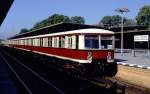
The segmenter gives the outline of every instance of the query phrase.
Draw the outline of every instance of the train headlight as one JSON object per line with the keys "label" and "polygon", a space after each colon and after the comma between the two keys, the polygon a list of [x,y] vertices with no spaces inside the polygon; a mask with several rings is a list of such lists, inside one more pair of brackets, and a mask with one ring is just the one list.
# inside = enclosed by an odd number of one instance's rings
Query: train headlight
{"label": "train headlight", "polygon": [[92,62],[92,52],[88,52],[87,59],[89,64],[90,63]]}
{"label": "train headlight", "polygon": [[107,62],[110,63],[114,62],[114,59],[113,59],[111,54],[113,53],[109,52],[108,53],[107,58]]}

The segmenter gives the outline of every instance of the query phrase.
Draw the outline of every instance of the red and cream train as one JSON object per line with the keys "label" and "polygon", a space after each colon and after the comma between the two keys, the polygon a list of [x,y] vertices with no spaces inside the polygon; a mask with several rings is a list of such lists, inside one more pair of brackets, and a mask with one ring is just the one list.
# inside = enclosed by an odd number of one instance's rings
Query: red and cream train
{"label": "red and cream train", "polygon": [[[114,60],[114,33],[111,31],[103,29],[98,28],[98,27],[86,25],[73,24],[69,23],[62,23],[43,28],[26,33],[18,35],[9,39],[5,43],[11,47],[18,48],[24,50],[31,51],[39,54],[43,54],[47,55],[51,57],[54,57],[61,60],[61,64],[66,65],[72,66],[67,68],[77,69],[84,73],[105,76],[113,76],[116,74],[117,70],[117,65]],[[73,28],[76,27],[77,25],[77,28]]]}

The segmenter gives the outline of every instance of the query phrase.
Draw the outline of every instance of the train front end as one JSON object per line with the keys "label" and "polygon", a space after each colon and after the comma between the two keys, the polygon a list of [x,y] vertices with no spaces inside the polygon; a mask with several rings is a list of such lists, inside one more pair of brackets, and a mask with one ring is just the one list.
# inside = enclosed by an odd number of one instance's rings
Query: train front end
{"label": "train front end", "polygon": [[79,45],[83,47],[79,47],[80,50],[82,48],[84,52],[84,55],[87,61],[86,63],[82,63],[82,70],[87,74],[89,74],[95,76],[104,76],[102,77],[106,76],[111,77],[116,75],[117,71],[117,65],[114,59],[114,37],[113,33],[105,34],[107,33],[100,34],[95,34],[97,33],[93,34],[89,34],[81,35],[79,37]]}

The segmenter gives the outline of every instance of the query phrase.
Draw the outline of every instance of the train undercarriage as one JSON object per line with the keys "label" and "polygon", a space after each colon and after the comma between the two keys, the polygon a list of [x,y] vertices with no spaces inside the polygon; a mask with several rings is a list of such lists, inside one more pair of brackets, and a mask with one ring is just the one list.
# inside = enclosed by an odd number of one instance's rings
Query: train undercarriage
{"label": "train undercarriage", "polygon": [[[115,76],[115,75],[117,72],[117,64],[115,62],[109,63],[108,64],[106,59],[100,60],[92,60],[92,62],[90,63],[79,63],[68,60],[58,58],[44,55],[45,54],[41,54],[35,53],[31,51],[26,51],[18,49],[15,49],[21,53],[31,56],[30,57],[30,58],[35,57],[40,61],[42,61],[48,63],[53,63],[48,65],[57,66],[59,68],[63,69],[65,72],[70,74],[74,76],[75,74],[75,76],[79,75],[77,76],[95,77],[110,77]],[[10,47],[9,49],[11,49]],[[12,49],[14,49],[13,47]]]}
{"label": "train undercarriage", "polygon": [[99,63],[94,61],[91,63],[82,64],[78,63],[63,63],[65,64],[64,66],[66,67],[63,67],[67,70],[69,70],[69,72],[73,72],[73,75],[75,72],[75,74],[88,77],[112,77],[116,75],[117,71],[117,65],[118,64],[114,63],[101,62]]}

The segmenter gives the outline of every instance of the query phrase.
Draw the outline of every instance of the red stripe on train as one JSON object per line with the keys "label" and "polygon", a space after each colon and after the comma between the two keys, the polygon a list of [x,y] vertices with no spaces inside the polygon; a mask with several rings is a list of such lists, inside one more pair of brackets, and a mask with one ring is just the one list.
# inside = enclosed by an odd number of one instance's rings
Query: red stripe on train
{"label": "red stripe on train", "polygon": [[18,45],[14,45],[14,47],[26,49],[30,50],[35,51],[41,52],[54,55],[65,57],[76,59],[85,60],[87,60],[88,52],[92,52],[92,59],[106,59],[108,55],[108,52],[112,52],[111,53],[112,58],[114,58],[114,51],[112,50],[80,50],[70,49],[60,48],[44,47],[30,46]]}

